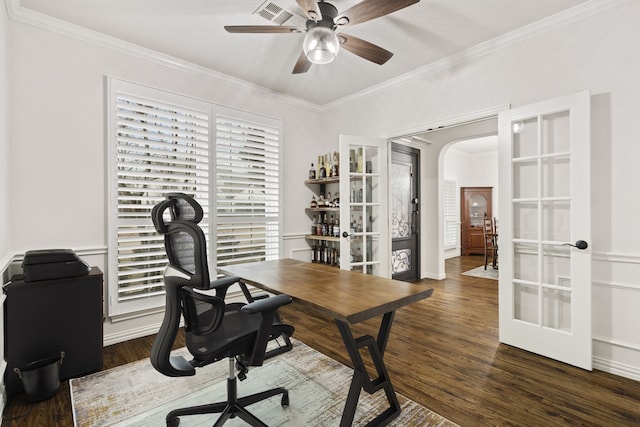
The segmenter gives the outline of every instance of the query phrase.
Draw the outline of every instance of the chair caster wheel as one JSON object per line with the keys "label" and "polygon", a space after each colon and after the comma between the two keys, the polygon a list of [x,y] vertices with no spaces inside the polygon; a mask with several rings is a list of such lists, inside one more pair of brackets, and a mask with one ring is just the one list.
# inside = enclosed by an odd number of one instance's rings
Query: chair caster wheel
{"label": "chair caster wheel", "polygon": [[171,420],[167,419],[166,423],[167,425],[167,427],[178,427],[180,423],[180,419],[178,418],[172,418]]}
{"label": "chair caster wheel", "polygon": [[281,401],[281,406],[284,407],[288,407],[289,405],[289,396],[288,392],[284,392]]}

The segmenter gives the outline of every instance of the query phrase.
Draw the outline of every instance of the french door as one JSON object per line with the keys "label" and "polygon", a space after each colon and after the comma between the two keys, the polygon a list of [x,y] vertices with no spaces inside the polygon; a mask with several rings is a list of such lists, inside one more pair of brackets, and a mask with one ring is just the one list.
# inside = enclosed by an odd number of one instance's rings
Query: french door
{"label": "french door", "polygon": [[499,329],[501,342],[589,370],[592,366],[591,309],[590,184],[590,97],[589,92],[581,92],[499,113],[500,226],[499,245],[500,258],[499,285]]}
{"label": "french door", "polygon": [[386,139],[358,136],[340,135],[340,226],[341,230],[340,249],[340,268],[389,278],[389,246],[388,239],[389,221],[388,210],[387,143]]}

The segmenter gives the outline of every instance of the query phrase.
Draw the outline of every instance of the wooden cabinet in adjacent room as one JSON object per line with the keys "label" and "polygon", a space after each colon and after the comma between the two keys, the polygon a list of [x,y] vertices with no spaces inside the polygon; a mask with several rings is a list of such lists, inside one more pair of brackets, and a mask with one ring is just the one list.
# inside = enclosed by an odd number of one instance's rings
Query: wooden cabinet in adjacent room
{"label": "wooden cabinet in adjacent room", "polygon": [[485,214],[489,217],[492,217],[492,187],[461,187],[460,201],[461,213],[461,255],[484,254],[483,222]]}

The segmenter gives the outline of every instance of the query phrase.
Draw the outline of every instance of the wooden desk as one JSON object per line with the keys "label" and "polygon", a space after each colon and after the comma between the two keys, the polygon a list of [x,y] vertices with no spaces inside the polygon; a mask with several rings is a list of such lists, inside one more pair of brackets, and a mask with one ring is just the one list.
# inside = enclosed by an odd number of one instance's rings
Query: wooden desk
{"label": "wooden desk", "polygon": [[[332,316],[335,320],[353,364],[354,372],[340,426],[352,426],[360,392],[363,389],[371,394],[383,389],[390,406],[367,425],[372,426],[386,425],[400,414],[401,409],[383,361],[383,357],[396,310],[404,306],[431,296],[433,289],[418,285],[340,269],[320,264],[315,264],[288,259],[227,266],[219,269],[222,273],[241,277],[246,283],[276,294],[287,294],[301,304],[310,306]],[[350,325],[382,315],[377,337],[365,336],[354,338]],[[377,377],[372,379],[367,372],[360,351],[364,347],[368,348],[368,352],[377,371]]]}

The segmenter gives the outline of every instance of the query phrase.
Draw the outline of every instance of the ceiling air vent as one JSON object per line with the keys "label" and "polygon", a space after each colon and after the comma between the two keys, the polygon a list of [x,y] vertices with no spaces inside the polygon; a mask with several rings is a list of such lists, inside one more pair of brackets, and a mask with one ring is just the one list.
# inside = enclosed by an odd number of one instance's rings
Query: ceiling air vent
{"label": "ceiling air vent", "polygon": [[272,2],[268,0],[260,6],[260,7],[253,13],[279,25],[281,25],[288,20],[293,16],[293,14]]}

